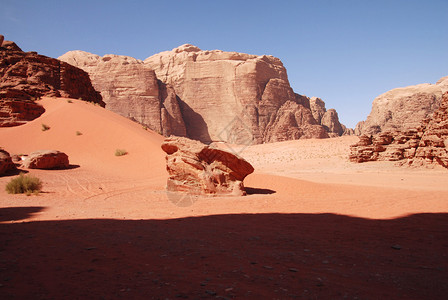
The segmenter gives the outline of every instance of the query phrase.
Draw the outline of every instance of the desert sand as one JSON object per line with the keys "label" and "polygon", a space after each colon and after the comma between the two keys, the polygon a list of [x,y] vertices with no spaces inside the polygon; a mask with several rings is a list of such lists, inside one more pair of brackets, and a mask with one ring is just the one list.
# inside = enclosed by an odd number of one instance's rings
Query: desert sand
{"label": "desert sand", "polygon": [[[163,137],[125,118],[92,104],[75,100],[45,98],[39,102],[47,109],[41,117],[22,126],[0,129],[0,146],[12,154],[27,153],[42,149],[56,149],[68,154],[72,168],[66,170],[24,170],[44,180],[43,193],[37,196],[8,195],[3,187],[14,175],[0,177],[0,291],[3,299],[99,299],[168,299],[179,298],[258,299],[318,298],[385,299],[390,298],[423,299],[444,299],[448,293],[448,175],[447,169],[398,167],[392,162],[352,163],[347,160],[349,146],[357,141],[357,137],[344,137],[320,140],[315,139],[246,146],[216,144],[237,153],[253,164],[256,172],[245,179],[248,195],[243,197],[201,197],[165,192],[166,175],[164,154],[160,147]],[[125,149],[129,154],[118,157],[114,155],[115,149]],[[50,125],[50,130],[41,131],[42,124]]]}

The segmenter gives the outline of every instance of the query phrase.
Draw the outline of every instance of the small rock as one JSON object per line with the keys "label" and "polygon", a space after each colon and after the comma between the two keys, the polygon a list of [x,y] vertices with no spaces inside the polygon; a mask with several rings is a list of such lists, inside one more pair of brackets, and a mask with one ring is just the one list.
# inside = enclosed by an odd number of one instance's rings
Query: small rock
{"label": "small rock", "polygon": [[217,293],[213,291],[209,290],[206,290],[206,293],[212,296],[218,295],[217,294]]}
{"label": "small rock", "polygon": [[400,250],[402,247],[399,245],[392,245],[391,248],[396,250]]}
{"label": "small rock", "polygon": [[297,272],[299,271],[295,268],[289,268],[289,271],[292,272]]}

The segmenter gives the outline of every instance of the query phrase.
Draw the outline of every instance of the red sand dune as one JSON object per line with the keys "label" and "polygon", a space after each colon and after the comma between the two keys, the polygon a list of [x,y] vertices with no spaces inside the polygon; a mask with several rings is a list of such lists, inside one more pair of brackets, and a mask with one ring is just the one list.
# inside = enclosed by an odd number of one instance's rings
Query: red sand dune
{"label": "red sand dune", "polygon": [[[252,146],[241,152],[259,171],[245,179],[249,194],[245,197],[183,197],[165,192],[166,173],[164,155],[160,147],[163,138],[137,124],[97,106],[80,101],[48,98],[41,101],[47,111],[40,118],[20,127],[0,128],[0,145],[12,154],[27,153],[41,149],[56,149],[67,153],[74,168],[67,170],[29,170],[44,181],[44,193],[38,196],[8,195],[3,188],[12,176],[0,177],[0,291],[4,299],[53,298],[159,299],[184,298],[258,299],[265,298],[375,298],[444,299],[448,291],[448,171],[399,168],[387,163],[350,164],[344,155],[354,138],[300,141]],[[118,147],[130,153],[120,157],[113,155]],[[51,127],[49,131],[41,131],[42,122]]]}

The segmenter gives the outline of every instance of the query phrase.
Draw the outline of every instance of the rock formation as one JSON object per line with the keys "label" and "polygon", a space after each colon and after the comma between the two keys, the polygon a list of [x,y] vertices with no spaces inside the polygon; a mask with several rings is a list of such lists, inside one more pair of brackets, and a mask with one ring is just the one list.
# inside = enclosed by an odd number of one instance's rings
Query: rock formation
{"label": "rock formation", "polygon": [[44,110],[37,104],[33,101],[43,96],[67,97],[86,100],[94,102],[104,106],[99,93],[95,91],[91,84],[89,77],[87,73],[71,65],[52,58],[37,54],[36,52],[23,52],[14,42],[8,41],[3,41],[0,51],[0,127],[19,125],[24,122],[32,120],[42,114]]}
{"label": "rock formation", "polygon": [[430,116],[439,106],[443,93],[448,91],[448,77],[444,77],[435,84],[422,84],[394,89],[383,94],[374,99],[372,106],[372,111],[365,121],[358,122],[355,131],[357,135],[367,134],[368,135],[389,131],[404,131],[417,128],[422,121]]}
{"label": "rock formation", "polygon": [[171,137],[166,139],[162,145],[162,149],[166,152],[167,168],[169,175],[167,186],[168,191],[186,192],[192,194],[217,195],[245,195],[245,191],[243,183],[245,177],[254,171],[253,167],[245,160],[229,152],[213,148],[200,142],[181,137]]}
{"label": "rock formation", "polygon": [[258,56],[233,52],[213,51],[203,51],[193,45],[184,45],[177,48],[151,56],[143,62],[129,57],[113,55],[100,56],[80,51],[71,51],[58,58],[89,72],[95,87],[101,92],[107,108],[122,115],[133,119],[166,136],[172,135],[185,136],[204,142],[221,141],[244,144],[280,141],[293,138],[323,138],[342,134],[337,116],[334,112],[325,120],[331,123],[323,125],[315,120],[310,111],[310,98],[294,93],[289,84],[285,68],[279,59],[271,56]]}
{"label": "rock formation", "polygon": [[39,150],[41,151],[36,151],[32,153],[23,161],[22,166],[26,168],[33,169],[65,169],[69,167],[69,161],[68,157],[65,153],[55,150]]}
{"label": "rock formation", "polygon": [[[260,56],[231,52],[224,52],[219,50],[203,51],[192,45],[187,44],[174,49],[148,57],[144,62],[154,70],[161,81],[172,86],[180,99],[180,104],[189,137],[205,142],[216,141],[224,141],[247,144],[253,142],[257,143],[279,141],[292,138],[313,137],[319,138],[328,137],[323,128],[312,118],[304,117],[300,121],[293,117],[303,115],[306,108],[309,112],[309,99],[294,93],[289,84],[286,71],[281,61],[273,56]],[[290,126],[290,132],[285,132],[286,125]]]}
{"label": "rock formation", "polygon": [[186,131],[185,126],[176,96],[173,90],[157,80],[155,73],[151,68],[140,60],[128,56],[110,55],[101,56],[82,51],[70,51],[58,58],[59,59],[82,69],[88,73],[96,90],[100,91],[107,108],[114,112],[134,120],[160,133],[168,136],[172,134],[180,136],[186,136]]}
{"label": "rock formation", "polygon": [[422,121],[419,127],[405,131],[383,132],[374,136],[366,135],[360,136],[360,141],[356,144],[351,146],[350,160],[354,162],[361,162],[381,160],[396,161],[407,159],[408,164],[417,165],[437,163],[448,169],[448,91],[443,96],[439,108],[434,113],[432,117]]}
{"label": "rock formation", "polygon": [[[15,170],[16,168],[15,164],[14,164],[10,155],[8,152],[0,148],[0,175],[2,175],[6,173],[11,170]],[[0,37],[0,43],[2,40],[1,35]]]}

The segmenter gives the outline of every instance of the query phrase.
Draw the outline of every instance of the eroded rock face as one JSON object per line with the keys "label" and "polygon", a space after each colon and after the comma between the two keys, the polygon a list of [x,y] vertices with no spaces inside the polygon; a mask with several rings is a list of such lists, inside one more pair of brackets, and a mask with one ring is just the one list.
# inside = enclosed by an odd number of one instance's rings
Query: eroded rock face
{"label": "eroded rock face", "polygon": [[[310,118],[310,101],[308,97],[294,93],[289,84],[286,71],[279,59],[271,56],[258,56],[234,52],[212,51],[203,51],[192,45],[184,45],[169,51],[163,52],[147,58],[144,62],[126,56],[108,55],[102,57],[82,51],[71,51],[58,58],[88,72],[96,89],[101,92],[107,108],[126,117],[133,119],[166,136],[174,135],[187,137],[207,143],[214,141],[223,141],[240,144],[247,144],[277,141],[293,138],[319,138],[340,135],[339,121],[334,119],[334,113],[328,120],[339,124],[324,125]],[[286,121],[286,114],[299,115],[308,115],[293,122]],[[287,123],[291,126],[290,132],[285,132]]]}
{"label": "eroded rock face", "polygon": [[[144,62],[154,70],[161,81],[173,87],[180,100],[180,104],[189,137],[203,142],[220,141],[244,144],[268,142],[295,137],[322,137],[321,130],[315,130],[306,134],[298,134],[306,131],[306,127],[321,126],[315,120],[295,122],[286,121],[285,111],[291,109],[293,103],[304,108],[294,109],[288,113],[294,115],[305,109],[309,110],[309,99],[294,93],[289,84],[286,71],[281,61],[273,56],[259,56],[234,52],[224,52],[219,50],[203,51],[192,45],[187,44],[169,51],[163,52],[147,58]],[[285,133],[283,126],[287,123],[291,124],[291,133]]]}
{"label": "eroded rock face", "polygon": [[[14,164],[10,155],[8,152],[2,149],[0,149],[0,175],[2,175],[8,172],[8,171],[15,170],[16,168],[15,164]],[[1,42],[1,38],[0,36],[0,40]]]}
{"label": "eroded rock face", "polygon": [[167,191],[185,192],[193,194],[214,195],[245,195],[245,191],[243,183],[244,178],[254,171],[253,167],[245,160],[229,152],[213,148],[198,141],[191,140],[183,137],[171,137],[166,139],[162,145],[162,149],[166,152],[167,169],[169,176],[167,183]]}
{"label": "eroded rock face", "polygon": [[327,110],[325,106],[325,102],[321,99],[316,97],[310,97],[310,108],[314,118],[318,124],[322,125],[330,137],[335,137],[345,135],[353,135],[353,130],[344,126],[344,125],[340,123],[338,115],[335,109],[331,109]]}
{"label": "eroded rock face", "polygon": [[370,135],[388,131],[404,131],[417,128],[423,120],[427,118],[439,107],[443,92],[448,91],[448,77],[444,77],[435,84],[422,84],[394,89],[383,94],[374,99],[372,106],[372,111],[365,121],[359,122],[356,127],[355,132],[358,135],[366,134]]}
{"label": "eroded rock face", "polygon": [[434,113],[432,117],[422,121],[417,128],[405,131],[383,132],[374,136],[368,135],[364,135],[360,137],[360,141],[356,144],[351,146],[350,160],[354,162],[361,162],[381,160],[392,161],[397,161],[406,160],[407,163],[413,165],[420,165],[437,163],[448,169],[448,91],[443,96],[439,108]]}
{"label": "eroded rock face", "polygon": [[147,126],[151,129],[165,135],[171,135],[186,136],[186,131],[185,126],[176,96],[172,88],[168,87],[164,84],[158,81],[154,71],[140,60],[128,56],[108,55],[101,57],[97,55],[82,51],[71,51],[58,58],[61,60],[80,68],[89,73],[90,77],[95,88],[100,91],[107,109],[136,121]]}
{"label": "eroded rock face", "polygon": [[32,153],[23,161],[22,166],[26,168],[33,169],[65,169],[69,167],[69,160],[68,156],[64,153],[56,150],[40,150]]}
{"label": "eroded rock face", "polygon": [[[91,84],[89,77],[87,73],[71,65],[52,58],[37,54],[36,52],[23,52],[15,43],[8,41],[3,41],[0,51],[0,126],[14,126],[33,119],[39,116],[44,110],[32,101],[43,96],[66,97],[85,100],[94,102],[104,106],[99,93],[95,91]],[[17,101],[20,103],[11,103]]]}

